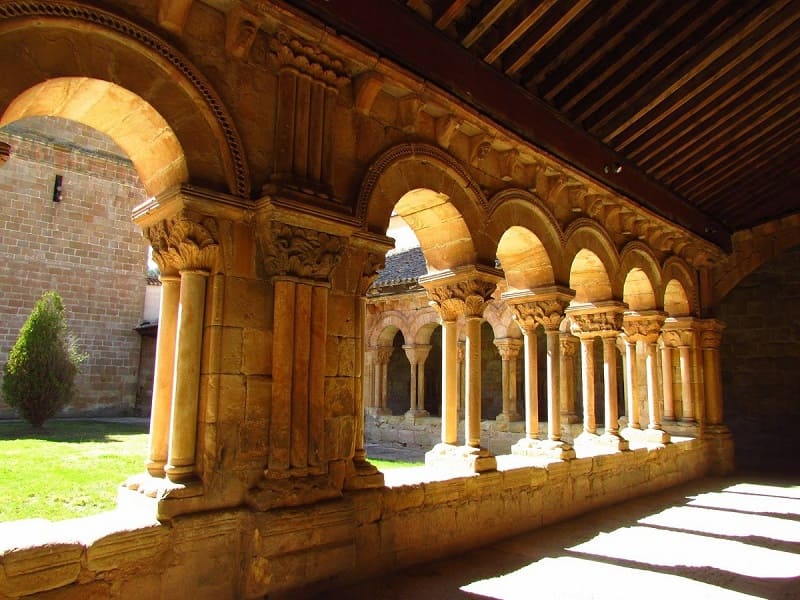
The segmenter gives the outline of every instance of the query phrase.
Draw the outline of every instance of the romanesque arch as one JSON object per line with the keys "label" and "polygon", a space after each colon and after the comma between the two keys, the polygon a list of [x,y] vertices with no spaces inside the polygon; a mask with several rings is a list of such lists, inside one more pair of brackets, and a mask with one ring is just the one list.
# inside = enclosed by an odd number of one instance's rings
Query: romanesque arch
{"label": "romanesque arch", "polygon": [[497,256],[505,274],[507,283],[510,288],[519,290],[532,289],[555,284],[555,276],[550,255],[538,236],[525,227],[514,225],[503,233],[497,248]]}
{"label": "romanesque arch", "polygon": [[622,279],[621,286],[623,291],[622,298],[631,310],[637,311],[657,309],[660,303],[657,293],[661,288],[661,282],[659,265],[651,250],[644,244],[636,240],[626,245],[621,255],[620,268],[616,277]]}
{"label": "romanesque arch", "polygon": [[589,302],[607,300],[621,297],[622,291],[611,277],[619,271],[619,256],[615,246],[605,230],[592,220],[583,218],[574,220],[565,233],[566,239],[564,258],[565,262],[570,265],[569,277],[570,287],[576,291],[575,302]]}
{"label": "romanesque arch", "polygon": [[447,153],[435,147],[424,144],[404,144],[391,148],[375,160],[364,179],[359,195],[356,214],[361,226],[373,233],[385,233],[391,215],[394,210],[409,223],[419,240],[430,269],[454,267],[477,263],[492,264],[494,260],[494,246],[486,230],[486,200],[480,188],[462,165]]}
{"label": "romanesque arch", "polygon": [[666,312],[673,316],[700,315],[699,299],[697,289],[696,277],[693,270],[681,259],[673,256],[667,259],[662,267],[663,297],[663,306]]}
{"label": "romanesque arch", "polygon": [[[146,173],[142,179],[151,183],[148,190],[157,193],[179,179],[245,198],[250,196],[250,180],[242,144],[232,118],[206,78],[177,50],[153,34],[129,21],[97,8],[55,1],[46,3],[8,2],[0,6],[0,54],[14,57],[0,65],[0,111],[7,112],[0,125],[25,116],[52,115],[79,120],[111,136]],[[160,164],[161,157],[148,146],[136,147],[139,126],[150,132],[146,140],[162,149],[171,149],[166,155],[174,160],[175,145],[184,149],[187,174],[179,172],[180,164]],[[171,132],[156,133],[164,122],[170,125]],[[129,95],[119,93],[119,87],[127,90]],[[161,120],[149,118],[154,114],[160,115]],[[136,96],[143,102],[133,102]]]}

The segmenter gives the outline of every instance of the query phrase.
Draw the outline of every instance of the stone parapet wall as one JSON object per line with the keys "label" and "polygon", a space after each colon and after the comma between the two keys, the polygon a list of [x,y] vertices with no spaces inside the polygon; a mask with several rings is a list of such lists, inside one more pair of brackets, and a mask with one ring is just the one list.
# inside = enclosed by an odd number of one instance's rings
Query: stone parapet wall
{"label": "stone parapet wall", "polygon": [[234,510],[183,516],[162,524],[139,516],[130,503],[148,502],[136,493],[130,499],[123,493],[120,512],[55,524],[42,521],[0,523],[0,599],[5,600],[52,590],[58,599],[157,597],[204,599],[258,598],[279,593],[320,590],[430,560],[559,521],[628,498],[649,493],[730,468],[731,437],[722,436],[705,439],[690,439],[658,448],[549,463],[542,467],[524,466],[470,476],[351,492],[338,500],[305,507],[280,509],[258,513]]}

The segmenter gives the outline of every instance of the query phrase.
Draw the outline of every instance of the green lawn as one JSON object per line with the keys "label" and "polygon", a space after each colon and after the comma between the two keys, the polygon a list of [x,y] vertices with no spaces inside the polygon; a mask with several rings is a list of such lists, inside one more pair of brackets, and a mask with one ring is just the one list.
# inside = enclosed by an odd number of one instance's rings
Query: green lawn
{"label": "green lawn", "polygon": [[35,432],[25,422],[0,422],[0,521],[28,518],[44,518],[56,520],[92,515],[115,507],[117,486],[130,475],[143,471],[147,448],[147,425],[116,424],[87,421],[58,420],[46,422],[45,432]]}
{"label": "green lawn", "polygon": [[[36,518],[58,520],[92,515],[116,507],[116,488],[129,476],[143,471],[148,441],[148,426],[76,420],[54,420],[47,423],[44,432],[33,431],[27,423],[0,421],[0,521]],[[369,459],[380,470],[420,465],[416,463]]]}

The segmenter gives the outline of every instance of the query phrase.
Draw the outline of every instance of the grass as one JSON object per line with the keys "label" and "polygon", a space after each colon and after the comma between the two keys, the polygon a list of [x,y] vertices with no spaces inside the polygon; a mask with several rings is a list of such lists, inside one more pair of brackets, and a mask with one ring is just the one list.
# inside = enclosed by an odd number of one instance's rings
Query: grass
{"label": "grass", "polygon": [[0,521],[34,518],[58,520],[85,516],[116,508],[116,489],[128,476],[142,471],[147,449],[147,425],[137,425],[75,420],[57,420],[46,423],[44,431],[32,430],[26,422],[0,422]]}
{"label": "grass", "polygon": [[[24,422],[0,422],[0,521],[6,521],[33,518],[56,520],[87,516],[116,508],[116,489],[128,476],[142,471],[147,451],[148,426],[92,421],[70,420],[55,420],[47,422],[44,431],[36,431]],[[422,463],[373,459],[369,461],[382,471],[397,468],[418,466]]]}

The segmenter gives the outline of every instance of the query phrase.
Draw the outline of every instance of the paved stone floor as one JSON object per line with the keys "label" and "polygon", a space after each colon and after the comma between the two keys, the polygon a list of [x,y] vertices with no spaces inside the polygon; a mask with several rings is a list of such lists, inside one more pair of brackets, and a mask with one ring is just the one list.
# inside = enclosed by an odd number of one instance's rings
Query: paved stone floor
{"label": "paved stone floor", "polygon": [[324,598],[371,599],[407,599],[492,598],[496,599],[589,598],[628,599],[762,598],[777,599],[800,598],[800,480],[741,475],[733,478],[703,480],[643,498],[631,500],[572,520],[527,533],[449,559],[431,563],[325,594]]}

